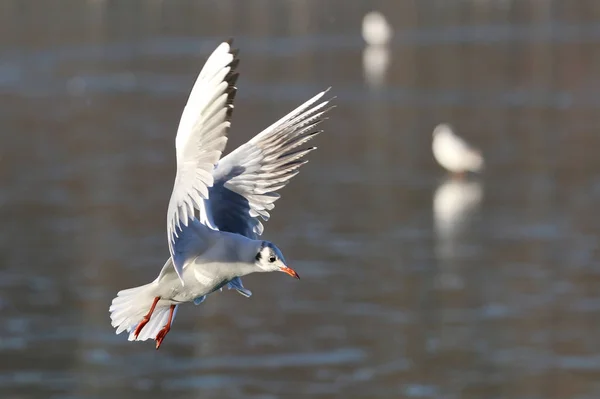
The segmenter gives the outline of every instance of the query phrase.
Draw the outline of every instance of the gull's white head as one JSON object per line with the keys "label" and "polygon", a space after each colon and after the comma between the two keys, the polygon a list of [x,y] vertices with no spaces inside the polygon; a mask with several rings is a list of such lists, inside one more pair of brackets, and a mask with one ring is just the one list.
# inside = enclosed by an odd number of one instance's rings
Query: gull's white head
{"label": "gull's white head", "polygon": [[297,273],[286,265],[283,255],[279,249],[275,245],[268,241],[262,241],[255,256],[255,264],[260,270],[258,271],[265,272],[280,271],[288,274],[297,279],[301,278]]}
{"label": "gull's white head", "polygon": [[454,130],[453,129],[450,125],[446,124],[440,124],[435,127],[435,128],[433,132],[434,137],[439,135],[450,136],[455,136]]}
{"label": "gull's white head", "polygon": [[388,44],[391,39],[393,34],[393,30],[383,14],[373,10],[364,16],[362,24],[362,36],[366,43],[371,46],[382,46]]}

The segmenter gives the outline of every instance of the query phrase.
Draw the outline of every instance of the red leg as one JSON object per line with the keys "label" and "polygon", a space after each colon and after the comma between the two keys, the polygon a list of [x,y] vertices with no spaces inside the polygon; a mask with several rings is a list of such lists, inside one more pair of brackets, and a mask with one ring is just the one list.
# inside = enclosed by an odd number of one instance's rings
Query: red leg
{"label": "red leg", "polygon": [[466,179],[466,172],[456,172],[452,174],[455,179],[459,181],[467,180]]}
{"label": "red leg", "polygon": [[155,297],[152,305],[148,313],[145,315],[136,328],[134,332],[135,338],[137,339],[143,328],[150,320],[153,313],[157,304],[160,299],[160,297]]}
{"label": "red leg", "polygon": [[162,343],[162,342],[167,334],[170,330],[171,325],[173,318],[174,312],[176,305],[171,305],[170,307],[170,311],[168,320],[166,324],[158,333],[155,339],[156,341],[156,349],[158,350]]}

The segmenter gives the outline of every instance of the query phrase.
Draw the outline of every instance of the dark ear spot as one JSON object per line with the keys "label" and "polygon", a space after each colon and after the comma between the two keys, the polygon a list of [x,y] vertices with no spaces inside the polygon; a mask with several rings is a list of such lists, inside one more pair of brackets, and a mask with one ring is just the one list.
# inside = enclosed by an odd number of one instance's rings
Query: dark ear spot
{"label": "dark ear spot", "polygon": [[260,261],[262,257],[261,251],[259,251],[256,256],[256,258],[255,256],[256,261]]}

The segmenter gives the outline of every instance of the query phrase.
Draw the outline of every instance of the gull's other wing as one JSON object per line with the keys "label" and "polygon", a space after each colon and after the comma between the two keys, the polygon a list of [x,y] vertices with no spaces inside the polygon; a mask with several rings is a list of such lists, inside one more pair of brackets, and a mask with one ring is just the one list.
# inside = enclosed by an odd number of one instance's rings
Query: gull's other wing
{"label": "gull's other wing", "polygon": [[214,172],[214,184],[209,190],[210,196],[206,205],[210,210],[211,221],[219,230],[240,234],[253,239],[262,234],[263,226],[258,217],[266,221],[270,216],[269,211],[274,208],[274,203],[279,197],[277,191],[284,187],[299,171],[300,166],[309,161],[303,157],[317,147],[302,147],[305,143],[321,132],[316,127],[323,119],[323,115],[332,107],[327,107],[329,101],[320,101],[328,90],[318,94],[220,160]]}

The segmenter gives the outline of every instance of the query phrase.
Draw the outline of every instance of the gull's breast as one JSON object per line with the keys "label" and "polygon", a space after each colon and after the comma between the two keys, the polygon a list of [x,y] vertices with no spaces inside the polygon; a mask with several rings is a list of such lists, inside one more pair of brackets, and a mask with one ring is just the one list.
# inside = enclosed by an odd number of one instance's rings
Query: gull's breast
{"label": "gull's breast", "polygon": [[210,272],[204,268],[199,268],[195,267],[193,270],[193,274],[197,282],[201,285],[206,286],[210,286],[215,284],[216,280],[218,280],[215,275],[214,273]]}

